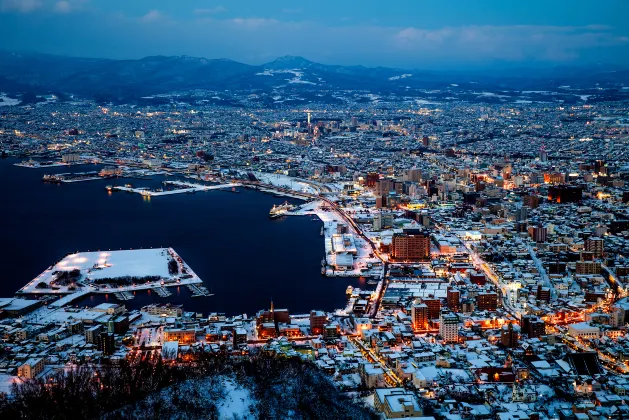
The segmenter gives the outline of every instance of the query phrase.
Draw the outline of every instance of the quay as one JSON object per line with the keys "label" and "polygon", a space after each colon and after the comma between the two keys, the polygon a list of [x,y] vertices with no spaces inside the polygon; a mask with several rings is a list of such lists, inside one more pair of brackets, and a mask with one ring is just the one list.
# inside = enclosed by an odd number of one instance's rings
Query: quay
{"label": "quay", "polygon": [[121,291],[123,292],[118,292],[114,293],[114,295],[118,300],[125,301],[134,299],[135,297],[132,293],[125,291]]}
{"label": "quay", "polygon": [[174,185],[182,188],[169,191],[154,191],[141,187],[137,188],[117,186],[113,187],[113,190],[137,193],[146,196],[161,196],[185,193],[193,193],[198,192],[231,188],[243,185],[239,183],[232,183],[216,185],[209,185],[197,184],[181,181],[164,181],[164,185]]}
{"label": "quay", "polygon": [[154,287],[152,290],[156,292],[158,295],[158,296],[163,298],[168,297],[172,295],[172,293],[165,288],[163,287]]}
{"label": "quay", "polygon": [[195,284],[190,284],[186,287],[193,293],[191,297],[204,297],[213,296],[213,294],[208,291],[206,287],[197,285]]}

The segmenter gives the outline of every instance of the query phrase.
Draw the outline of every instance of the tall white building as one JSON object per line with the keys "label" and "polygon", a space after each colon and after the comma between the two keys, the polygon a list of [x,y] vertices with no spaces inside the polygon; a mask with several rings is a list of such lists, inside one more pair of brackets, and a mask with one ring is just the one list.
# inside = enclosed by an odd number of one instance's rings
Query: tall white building
{"label": "tall white building", "polygon": [[439,333],[442,338],[445,342],[458,342],[458,317],[453,312],[447,311],[441,311],[440,316]]}

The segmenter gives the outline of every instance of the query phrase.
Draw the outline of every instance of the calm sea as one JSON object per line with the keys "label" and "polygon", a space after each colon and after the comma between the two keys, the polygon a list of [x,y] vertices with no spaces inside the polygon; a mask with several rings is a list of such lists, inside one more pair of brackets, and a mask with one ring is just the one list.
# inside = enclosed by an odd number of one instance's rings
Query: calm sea
{"label": "calm sea", "polygon": [[[364,280],[322,277],[320,272],[324,249],[323,238],[320,234],[321,222],[311,217],[290,217],[269,221],[268,212],[273,205],[282,203],[287,199],[242,188],[232,191],[213,191],[147,198],[136,194],[121,192],[107,193],[106,185],[124,185],[160,187],[164,177],[158,176],[152,180],[116,179],[59,184],[44,183],[41,179],[44,174],[100,170],[99,164],[56,168],[24,168],[13,166],[17,159],[0,159],[0,214],[2,230],[0,249],[0,297],[8,297],[50,265],[68,253],[78,251],[173,247],[215,295],[205,298],[191,298],[187,287],[169,289],[175,293],[166,299],[149,292],[137,292],[135,299],[124,302],[128,308],[137,308],[152,302],[182,303],[185,310],[207,313],[222,312],[231,315],[246,313],[252,316],[258,310],[267,308],[272,298],[276,308],[287,308],[293,313],[305,313],[313,309],[331,310],[344,307],[346,301],[345,290],[348,285],[366,287]],[[105,301],[118,302],[113,295],[90,297],[74,303],[81,306],[96,304]]]}

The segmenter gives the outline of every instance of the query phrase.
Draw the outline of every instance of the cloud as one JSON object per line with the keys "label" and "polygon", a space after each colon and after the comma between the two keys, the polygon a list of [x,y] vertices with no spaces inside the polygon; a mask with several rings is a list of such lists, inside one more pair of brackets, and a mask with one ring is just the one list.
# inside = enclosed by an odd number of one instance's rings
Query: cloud
{"label": "cloud", "polygon": [[227,12],[229,10],[223,6],[221,5],[209,8],[201,8],[195,9],[193,10],[193,14],[198,15],[213,15]]}
{"label": "cloud", "polygon": [[425,29],[410,27],[398,31],[393,41],[393,46],[402,51],[419,54],[432,54],[437,56],[452,55],[468,60],[543,61],[556,62],[578,59],[583,51],[604,47],[616,46],[622,44],[622,38],[614,34],[612,28],[602,25],[572,26],[549,26],[516,25],[512,26],[471,26],[447,27],[436,29]]}
{"label": "cloud", "polygon": [[56,11],[60,13],[68,13],[72,10],[72,6],[70,2],[66,0],[61,0],[63,1],[58,1],[56,2],[54,7],[55,11]]}
{"label": "cloud", "polygon": [[41,9],[44,5],[42,0],[1,0],[0,5],[0,10],[4,12],[12,12],[29,13]]}
{"label": "cloud", "polygon": [[165,19],[165,15],[163,15],[160,11],[156,10],[151,10],[139,19],[142,21],[148,23],[160,21]]}
{"label": "cloud", "polygon": [[235,18],[230,20],[230,22],[244,28],[251,29],[256,29],[265,26],[274,25],[280,22],[274,19],[262,18]]}

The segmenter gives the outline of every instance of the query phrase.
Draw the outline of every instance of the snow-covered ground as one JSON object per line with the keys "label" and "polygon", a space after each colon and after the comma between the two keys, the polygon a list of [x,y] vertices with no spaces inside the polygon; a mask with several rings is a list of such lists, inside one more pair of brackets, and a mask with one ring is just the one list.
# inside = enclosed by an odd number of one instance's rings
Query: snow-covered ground
{"label": "snow-covered ground", "polygon": [[398,80],[413,76],[413,74],[401,74],[403,75],[389,77],[389,78],[387,79],[391,81]]}
{"label": "snow-covered ground", "polygon": [[222,377],[222,383],[226,393],[224,398],[217,402],[217,406],[220,419],[243,419],[256,418],[252,413],[254,409],[255,400],[251,394],[250,390],[237,383],[233,378],[227,377]]}
{"label": "snow-covered ground", "polygon": [[[68,255],[52,266],[47,269],[21,289],[18,293],[33,294],[69,294],[74,295],[64,300],[71,300],[90,293],[107,293],[147,289],[163,286],[202,283],[200,279],[172,248],[149,249],[110,251],[80,252]],[[159,277],[159,280],[146,283],[118,287],[105,284],[98,285],[94,284],[100,279],[130,277],[140,278],[150,276]],[[55,279],[63,272],[71,272],[79,269],[80,276],[67,284],[55,284]],[[169,274],[168,263],[172,258],[178,263],[178,273]],[[42,287],[44,283],[48,287]]]}
{"label": "snow-covered ground", "polygon": [[22,102],[18,99],[11,98],[2,93],[0,93],[0,107],[3,106],[14,106],[19,104]]}
{"label": "snow-covered ground", "polygon": [[16,376],[9,375],[5,374],[0,374],[0,393],[7,393],[11,392],[12,385],[15,383],[19,383],[22,382],[22,379]]}

